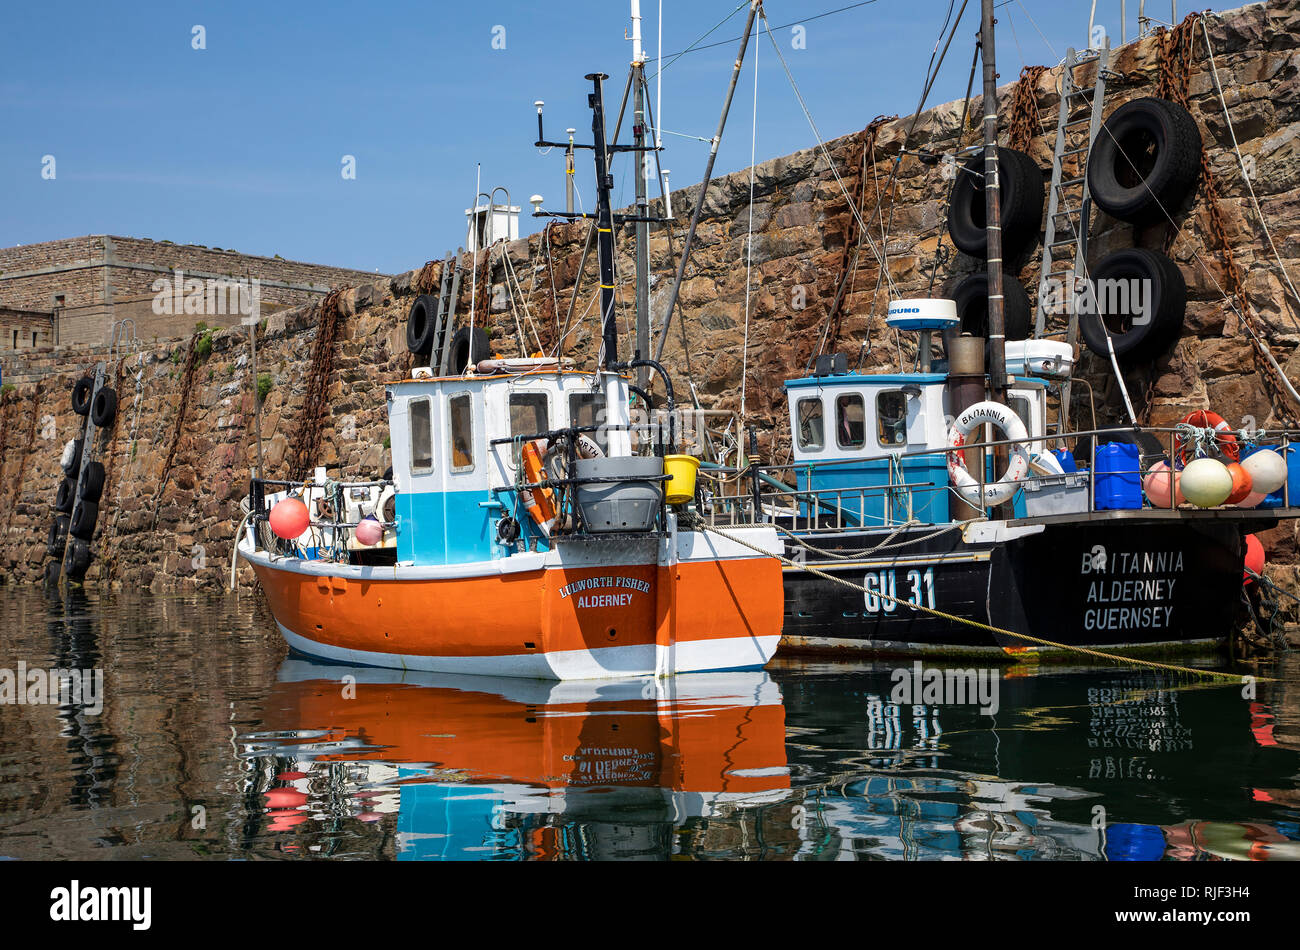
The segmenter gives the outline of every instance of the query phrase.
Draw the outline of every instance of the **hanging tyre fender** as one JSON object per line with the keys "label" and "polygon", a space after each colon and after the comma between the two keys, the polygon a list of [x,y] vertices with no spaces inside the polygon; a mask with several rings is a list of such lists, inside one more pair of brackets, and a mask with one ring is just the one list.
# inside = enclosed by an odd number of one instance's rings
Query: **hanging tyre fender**
{"label": "hanging tyre fender", "polygon": [[104,487],[105,471],[103,464],[97,461],[93,461],[87,464],[84,476],[81,482],[80,499],[95,502],[99,501]]}
{"label": "hanging tyre fender", "polygon": [[86,540],[74,538],[69,542],[69,560],[66,573],[67,577],[72,580],[81,580],[85,575],[93,559],[90,546]]}
{"label": "hanging tyre fender", "polygon": [[[950,290],[947,296],[954,301],[960,322],[957,328],[943,332],[944,352],[949,352],[949,341],[955,336],[966,334],[988,338],[988,276],[982,271],[963,276]],[[1027,339],[1030,333],[1032,311],[1028,295],[1024,288],[1013,275],[1003,272],[1003,285],[1005,339],[1009,341]],[[986,367],[990,364],[986,346]]]}
{"label": "hanging tyre fender", "polygon": [[488,358],[490,354],[489,336],[482,327],[462,327],[453,335],[451,343],[451,373],[458,376],[464,373],[468,367]]}
{"label": "hanging tyre fender", "polygon": [[1118,108],[1104,121],[1088,158],[1087,181],[1093,203],[1112,217],[1131,223],[1140,224],[1163,220],[1180,208],[1195,189],[1200,170],[1202,142],[1196,122],[1186,108],[1169,100],[1152,97],[1133,99]]}
{"label": "hanging tyre fender", "polygon": [[431,295],[424,294],[417,297],[413,303],[408,314],[406,331],[408,352],[427,357],[431,353],[435,340],[437,299]]}
{"label": "hanging tyre fender", "polygon": [[55,509],[58,513],[70,514],[75,503],[76,487],[76,480],[66,476],[60,483],[56,494]]}
{"label": "hanging tyre fender", "polygon": [[[1042,220],[1045,186],[1042,172],[1030,155],[1016,150],[999,147],[1000,209],[1004,259],[1011,260],[1037,242]],[[984,157],[982,153],[967,162],[958,172],[952,191],[948,215],[948,231],[955,246],[963,252],[979,258],[987,258],[987,232],[984,209]]]}
{"label": "hanging tyre fender", "polygon": [[83,376],[74,385],[71,396],[71,402],[73,410],[78,415],[85,416],[90,411],[94,382],[93,378],[89,376]]}
{"label": "hanging tyre fender", "polygon": [[78,503],[73,513],[69,528],[70,532],[73,537],[89,541],[93,534],[98,514],[98,503],[83,500]]}
{"label": "hanging tyre fender", "polygon": [[94,398],[91,410],[91,420],[98,428],[110,428],[115,421],[117,410],[117,396],[114,389],[107,387],[102,387]]}
{"label": "hanging tyre fender", "polygon": [[66,514],[59,514],[54,518],[47,535],[47,556],[54,558],[60,557],[65,547],[70,519]]}
{"label": "hanging tyre fender", "polygon": [[968,472],[962,451],[950,451],[947,455],[947,464],[951,483],[960,495],[972,506],[980,508],[994,507],[1009,501],[1020,487],[1019,482],[1025,478],[1029,470],[1029,453],[1025,444],[1028,434],[1022,421],[1010,407],[989,400],[975,404],[962,411],[954,420],[948,432],[947,445],[949,449],[959,449],[964,446],[975,429],[986,423],[994,425],[1006,439],[1013,440],[1007,470],[999,480],[984,487]]}
{"label": "hanging tyre fender", "polygon": [[1117,359],[1130,363],[1154,359],[1170,347],[1180,335],[1186,308],[1186,285],[1180,268],[1164,254],[1141,248],[1127,248],[1108,254],[1092,271],[1092,299],[1096,303],[1090,312],[1078,314],[1078,321],[1083,340],[1091,351],[1108,359],[1107,336],[1111,337]]}

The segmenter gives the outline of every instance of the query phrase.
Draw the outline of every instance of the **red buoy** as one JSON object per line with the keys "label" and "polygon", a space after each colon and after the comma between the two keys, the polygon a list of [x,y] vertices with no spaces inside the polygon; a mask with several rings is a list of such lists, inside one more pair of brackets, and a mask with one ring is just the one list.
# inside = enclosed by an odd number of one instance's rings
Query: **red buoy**
{"label": "red buoy", "polygon": [[1246,545],[1245,564],[1246,571],[1243,572],[1243,580],[1247,585],[1253,581],[1250,571],[1257,575],[1262,574],[1265,564],[1265,552],[1261,542],[1253,533],[1245,536]]}
{"label": "red buoy", "polygon": [[310,523],[310,516],[306,506],[298,497],[288,497],[275,504],[269,514],[269,523],[274,533],[281,538],[288,540],[296,539],[306,531]]}

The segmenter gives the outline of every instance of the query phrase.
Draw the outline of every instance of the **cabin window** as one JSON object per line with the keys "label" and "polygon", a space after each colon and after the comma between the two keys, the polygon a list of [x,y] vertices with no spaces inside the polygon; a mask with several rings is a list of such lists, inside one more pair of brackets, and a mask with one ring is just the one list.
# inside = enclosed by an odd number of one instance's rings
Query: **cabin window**
{"label": "cabin window", "polygon": [[449,447],[451,454],[451,472],[467,472],[474,467],[474,451],[472,421],[472,403],[470,393],[453,396],[449,401]]}
{"label": "cabin window", "polygon": [[409,407],[410,433],[410,469],[412,474],[421,474],[431,472],[433,467],[431,401],[427,398],[410,400]]}
{"label": "cabin window", "polygon": [[878,394],[876,401],[878,439],[880,446],[895,446],[907,444],[906,428],[907,416],[907,396],[901,391],[888,391]]}
{"label": "cabin window", "polygon": [[[569,400],[569,424],[574,427],[597,426],[604,426],[606,419],[605,397],[598,393],[571,393]],[[604,452],[608,453],[608,441],[607,434],[603,428],[589,434]]]}
{"label": "cabin window", "polygon": [[511,437],[529,436],[549,431],[548,407],[547,394],[539,392],[516,392],[509,395],[510,427]]}
{"label": "cabin window", "polygon": [[836,401],[836,425],[837,443],[840,448],[856,449],[865,446],[865,406],[863,397],[858,394],[846,394],[838,397]]}
{"label": "cabin window", "polygon": [[798,400],[796,411],[798,422],[798,442],[800,450],[821,450],[824,446],[824,426],[822,401],[820,397],[808,397]]}

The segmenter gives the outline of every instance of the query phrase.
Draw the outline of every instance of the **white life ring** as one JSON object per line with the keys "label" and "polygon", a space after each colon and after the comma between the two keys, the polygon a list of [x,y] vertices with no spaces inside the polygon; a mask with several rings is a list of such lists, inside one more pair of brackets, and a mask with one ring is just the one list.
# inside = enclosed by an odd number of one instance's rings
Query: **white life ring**
{"label": "white life ring", "polygon": [[952,451],[947,454],[947,465],[951,482],[962,497],[973,506],[982,508],[1000,505],[1010,500],[1029,471],[1029,453],[1023,442],[1029,436],[1022,421],[1008,406],[986,400],[970,406],[957,416],[948,432],[947,445],[950,449],[963,447],[974,429],[984,424],[991,424],[1000,429],[1006,439],[1013,441],[1007,470],[997,482],[983,486],[968,472],[962,451]]}

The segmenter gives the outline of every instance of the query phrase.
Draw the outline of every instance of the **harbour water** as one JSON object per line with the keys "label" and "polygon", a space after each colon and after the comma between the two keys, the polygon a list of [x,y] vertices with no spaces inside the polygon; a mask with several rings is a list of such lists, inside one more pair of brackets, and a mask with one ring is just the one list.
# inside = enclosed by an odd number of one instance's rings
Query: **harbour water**
{"label": "harbour water", "polygon": [[[31,588],[6,588],[0,600],[0,823],[0,859],[664,860],[1284,860],[1300,858],[1300,658],[1253,672],[1274,682],[1211,684],[1155,671],[1021,666],[940,682],[907,662],[848,665],[779,658],[769,671],[681,676],[670,680],[563,684],[341,667],[290,657],[259,595],[50,594]],[[51,668],[103,672],[102,688],[56,700],[36,685]]]}

